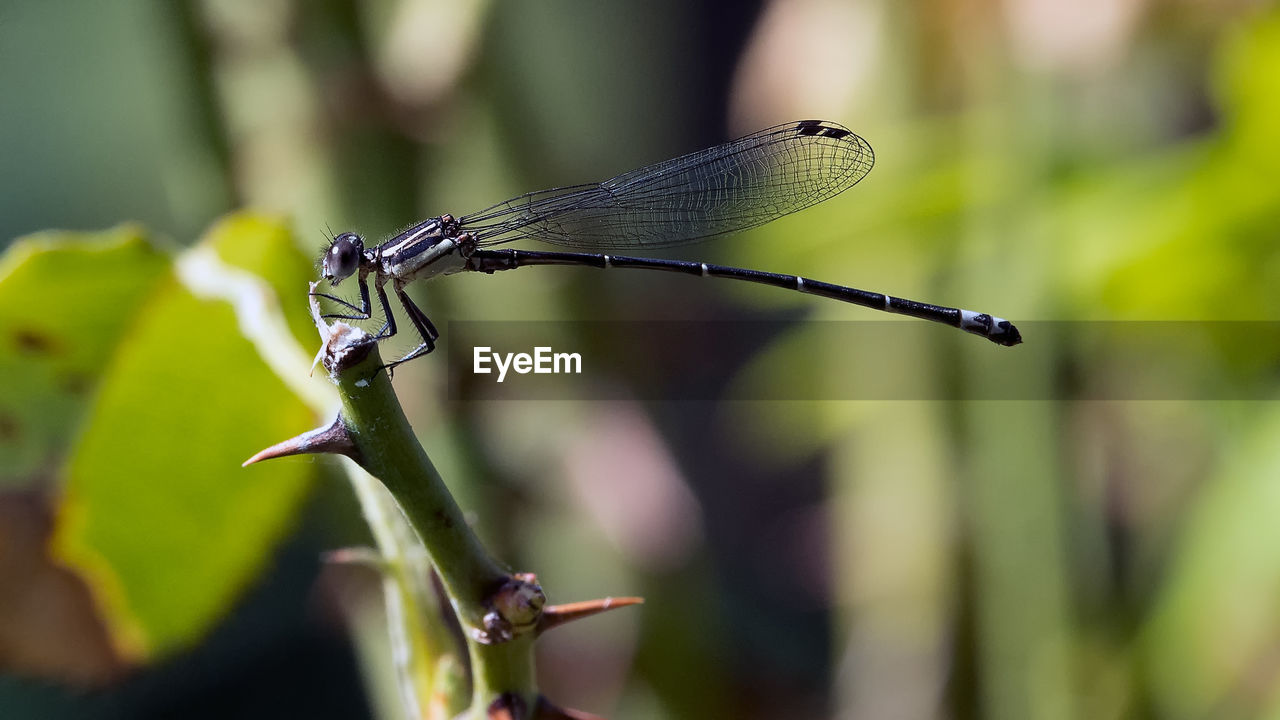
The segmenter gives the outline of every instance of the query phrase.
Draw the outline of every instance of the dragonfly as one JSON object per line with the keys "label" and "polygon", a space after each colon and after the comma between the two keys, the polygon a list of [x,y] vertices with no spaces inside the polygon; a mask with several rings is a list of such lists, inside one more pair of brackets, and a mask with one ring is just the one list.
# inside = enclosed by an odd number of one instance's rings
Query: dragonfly
{"label": "dragonfly", "polygon": [[[717,146],[626,172],[606,181],[531,192],[461,217],[445,214],[417,223],[383,243],[368,248],[357,232],[337,233],[321,258],[322,275],[334,286],[355,275],[359,291],[359,305],[328,293],[312,293],[335,303],[341,311],[324,315],[328,319],[367,320],[372,318],[371,283],[386,320],[370,340],[379,342],[398,332],[385,287],[389,283],[421,341],[412,351],[384,366],[389,372],[399,365],[431,352],[440,336],[436,327],[404,290],[411,282],[462,272],[491,273],[538,265],[567,265],[664,271],[758,283],[951,326],[1007,347],[1021,343],[1021,334],[1011,322],[993,315],[927,303],[791,275],[692,261],[640,257],[624,254],[688,244],[756,227],[837,196],[863,179],[874,165],[874,153],[867,141],[840,124],[818,120],[805,120],[775,126]],[[517,240],[532,240],[577,250],[573,252],[528,250],[498,247]]]}

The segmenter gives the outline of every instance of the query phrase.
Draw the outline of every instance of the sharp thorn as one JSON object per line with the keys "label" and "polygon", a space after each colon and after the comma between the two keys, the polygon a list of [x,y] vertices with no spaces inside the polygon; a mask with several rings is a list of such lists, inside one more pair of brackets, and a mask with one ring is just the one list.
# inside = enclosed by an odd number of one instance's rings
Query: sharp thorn
{"label": "sharp thorn", "polygon": [[242,463],[243,467],[270,459],[302,454],[321,454],[328,453],[344,455],[356,459],[356,448],[345,425],[339,415],[330,426],[310,431],[276,444],[257,453]]}
{"label": "sharp thorn", "polygon": [[640,597],[620,597],[618,598],[608,598],[549,606],[544,607],[536,630],[539,634],[560,625],[614,609],[640,604],[645,601]]}

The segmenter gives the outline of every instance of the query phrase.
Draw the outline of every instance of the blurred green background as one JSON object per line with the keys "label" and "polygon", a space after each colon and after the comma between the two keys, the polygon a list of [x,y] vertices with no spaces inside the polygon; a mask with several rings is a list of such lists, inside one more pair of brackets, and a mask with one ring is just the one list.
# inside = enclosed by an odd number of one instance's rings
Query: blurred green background
{"label": "blurred green background", "polygon": [[[1246,0],[775,0],[764,2],[441,0],[187,2],[63,0],[0,5],[0,244],[44,229],[111,232],[45,236],[13,246],[0,270],[0,717],[401,717],[386,653],[363,618],[378,612],[377,581],[321,563],[323,550],[368,542],[358,509],[334,461],[292,458],[243,470],[238,463],[258,449],[321,423],[325,389],[304,380],[315,343],[304,314],[308,264],[332,230],[354,229],[377,241],[426,216],[465,213],[528,190],[595,180],[791,119],[825,118],[846,124],[874,145],[878,167],[855,190],[792,218],[671,255],[797,274],[1005,315],[1022,326],[1027,344],[1009,351],[935,327],[921,342],[868,345],[856,334],[868,311],[762,288],[633,273],[556,268],[447,278],[414,291],[435,321],[759,320],[735,346],[654,347],[628,334],[629,324],[558,325],[557,349],[660,355],[672,372],[672,400],[620,386],[553,401],[502,400],[462,372],[471,348],[453,343],[396,373],[395,386],[427,448],[498,557],[538,575],[553,602],[642,594],[648,604],[561,629],[540,641],[539,680],[554,701],[614,718],[1280,718],[1280,534],[1280,413],[1275,405],[1280,311],[1280,8]],[[204,237],[202,246],[271,287],[301,349],[274,359],[228,302],[194,291],[203,261],[169,263]],[[851,400],[844,380],[887,368],[921,391],[907,400]],[[680,400],[680,375],[712,379],[714,400]],[[211,292],[244,279],[222,271]],[[1143,345],[1158,320],[1162,343]],[[1018,400],[1000,391],[1016,375]]]}

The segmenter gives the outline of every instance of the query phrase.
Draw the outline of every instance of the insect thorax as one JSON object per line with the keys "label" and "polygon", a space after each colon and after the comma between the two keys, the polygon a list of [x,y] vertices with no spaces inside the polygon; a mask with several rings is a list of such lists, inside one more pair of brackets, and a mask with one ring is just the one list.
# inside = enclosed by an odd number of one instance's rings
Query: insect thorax
{"label": "insect thorax", "polygon": [[457,272],[462,269],[465,262],[458,250],[458,238],[452,236],[457,230],[457,224],[450,215],[427,219],[380,246],[378,256],[383,274],[404,281]]}

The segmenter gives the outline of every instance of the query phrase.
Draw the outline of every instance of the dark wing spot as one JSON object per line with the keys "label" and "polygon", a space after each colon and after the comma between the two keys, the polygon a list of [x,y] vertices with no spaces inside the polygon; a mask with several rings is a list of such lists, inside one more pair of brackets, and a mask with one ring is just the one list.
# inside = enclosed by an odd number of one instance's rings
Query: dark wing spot
{"label": "dark wing spot", "polygon": [[795,130],[802,136],[811,136],[819,134],[823,130],[822,121],[816,120],[805,120],[798,123]]}
{"label": "dark wing spot", "polygon": [[852,134],[851,131],[841,128],[829,127],[831,128],[826,128],[822,135],[835,139],[840,139],[848,136]]}

